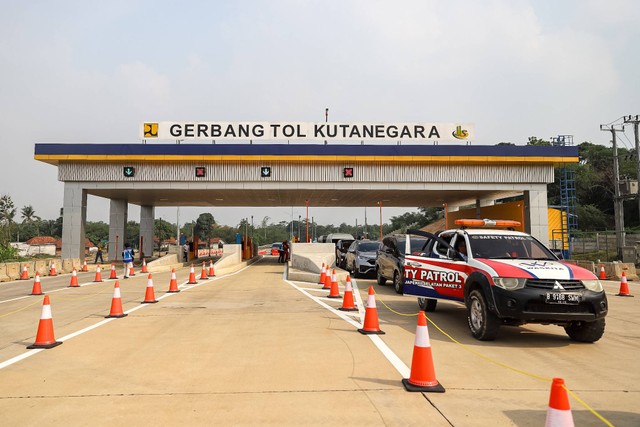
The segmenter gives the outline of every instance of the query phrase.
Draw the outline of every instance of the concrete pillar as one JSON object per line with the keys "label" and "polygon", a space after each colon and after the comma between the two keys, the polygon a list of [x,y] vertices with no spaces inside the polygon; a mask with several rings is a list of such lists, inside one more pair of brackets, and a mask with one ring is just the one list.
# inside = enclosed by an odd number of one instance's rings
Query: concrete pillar
{"label": "concrete pillar", "polygon": [[126,224],[128,220],[128,201],[123,199],[110,199],[110,206],[109,239],[109,247],[108,249],[109,257],[108,261],[122,260],[121,254],[123,249],[123,245],[126,238]]}
{"label": "concrete pillar", "polygon": [[525,219],[525,231],[533,236],[546,245],[549,246],[548,227],[548,207],[546,186],[542,186],[539,191],[534,191],[532,190],[524,192],[525,209],[524,213]]}
{"label": "concrete pillar", "polygon": [[85,230],[86,216],[87,194],[79,183],[71,182],[65,182],[64,187],[63,216],[62,243],[62,251],[61,256],[63,260],[74,258],[84,260],[85,256]]}
{"label": "concrete pillar", "polygon": [[140,249],[145,257],[151,257],[153,253],[154,221],[155,217],[155,208],[152,206],[141,206],[140,215],[140,236],[142,240],[142,246]]}

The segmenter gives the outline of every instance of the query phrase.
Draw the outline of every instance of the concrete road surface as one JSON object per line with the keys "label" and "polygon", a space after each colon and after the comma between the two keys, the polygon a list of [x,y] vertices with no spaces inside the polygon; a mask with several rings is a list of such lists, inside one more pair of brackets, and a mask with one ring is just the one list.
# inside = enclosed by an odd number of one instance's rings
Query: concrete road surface
{"label": "concrete road surface", "polygon": [[[283,280],[283,266],[269,256],[236,274],[187,285],[188,268],[178,272],[181,293],[167,295],[170,273],[152,275],[158,304],[141,304],[147,284],[147,274],[119,281],[126,318],[105,321],[113,294],[113,281],[92,284],[93,275],[80,275],[81,288],[67,288],[69,275],[43,279],[43,290],[50,295],[56,338],[65,342],[54,349],[29,351],[24,348],[34,342],[43,297],[26,296],[31,290],[32,281],[0,283],[0,425],[221,425],[514,426],[544,426],[551,377],[564,377],[568,387],[584,404],[570,396],[575,425],[640,426],[640,363],[637,356],[640,342],[640,299],[609,296],[610,313],[604,338],[593,345],[570,342],[560,327],[536,325],[504,328],[495,342],[478,342],[469,335],[464,307],[440,301],[437,311],[429,314],[429,330],[437,379],[446,389],[445,393],[408,393],[400,381],[409,374],[415,336],[417,306],[415,299],[396,295],[391,287],[375,287],[380,326],[386,335],[366,336],[355,331],[362,323],[367,287],[375,281],[360,278],[355,284],[359,312],[348,314],[334,310],[342,305],[342,299],[328,299],[320,285]],[[617,293],[617,283],[607,282],[607,291]],[[631,293],[640,291],[638,284],[630,283]]]}

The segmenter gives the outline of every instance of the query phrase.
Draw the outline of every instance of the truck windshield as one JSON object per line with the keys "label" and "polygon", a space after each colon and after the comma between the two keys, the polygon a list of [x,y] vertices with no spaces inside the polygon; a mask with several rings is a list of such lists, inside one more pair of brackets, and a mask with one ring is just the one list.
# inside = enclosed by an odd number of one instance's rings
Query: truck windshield
{"label": "truck windshield", "polygon": [[472,234],[468,236],[470,241],[470,247],[467,251],[477,258],[502,259],[525,259],[548,260],[556,260],[557,258],[545,247],[531,236],[490,234]]}

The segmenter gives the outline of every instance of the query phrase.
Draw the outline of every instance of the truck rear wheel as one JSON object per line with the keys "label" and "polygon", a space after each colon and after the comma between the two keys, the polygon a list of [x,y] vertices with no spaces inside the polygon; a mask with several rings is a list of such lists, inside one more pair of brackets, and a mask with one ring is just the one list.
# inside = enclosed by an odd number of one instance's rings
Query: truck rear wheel
{"label": "truck rear wheel", "polygon": [[603,336],[605,327],[605,319],[600,319],[590,322],[579,321],[570,323],[564,328],[569,337],[574,341],[592,343],[598,341]]}
{"label": "truck rear wheel", "polygon": [[434,312],[436,308],[438,300],[436,299],[419,297],[418,300],[418,304],[420,309],[426,312]]}
{"label": "truck rear wheel", "polygon": [[489,310],[484,295],[480,290],[476,289],[469,294],[467,307],[468,309],[468,322],[472,335],[479,340],[494,340],[498,334],[500,326],[500,321],[498,317]]}

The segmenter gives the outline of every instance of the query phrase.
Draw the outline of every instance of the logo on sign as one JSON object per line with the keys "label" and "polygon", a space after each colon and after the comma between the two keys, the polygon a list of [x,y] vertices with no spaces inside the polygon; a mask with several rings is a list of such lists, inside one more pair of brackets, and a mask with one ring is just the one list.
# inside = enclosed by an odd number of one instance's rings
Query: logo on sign
{"label": "logo on sign", "polygon": [[133,167],[125,167],[124,166],[123,171],[124,176],[130,178],[135,176],[135,168]]}
{"label": "logo on sign", "polygon": [[462,126],[458,125],[455,130],[452,134],[453,137],[460,140],[466,139],[469,137],[469,133],[467,129],[462,129]]}
{"label": "logo on sign", "polygon": [[271,177],[271,167],[262,167],[261,170],[261,177],[264,178]]}
{"label": "logo on sign", "polygon": [[347,167],[343,169],[343,177],[346,178],[353,178],[354,176],[354,168],[352,167]]}
{"label": "logo on sign", "polygon": [[158,136],[158,123],[144,123],[144,137],[153,138],[157,138]]}
{"label": "logo on sign", "polygon": [[205,177],[206,175],[206,168],[204,167],[196,167],[195,170],[195,176],[198,177]]}

